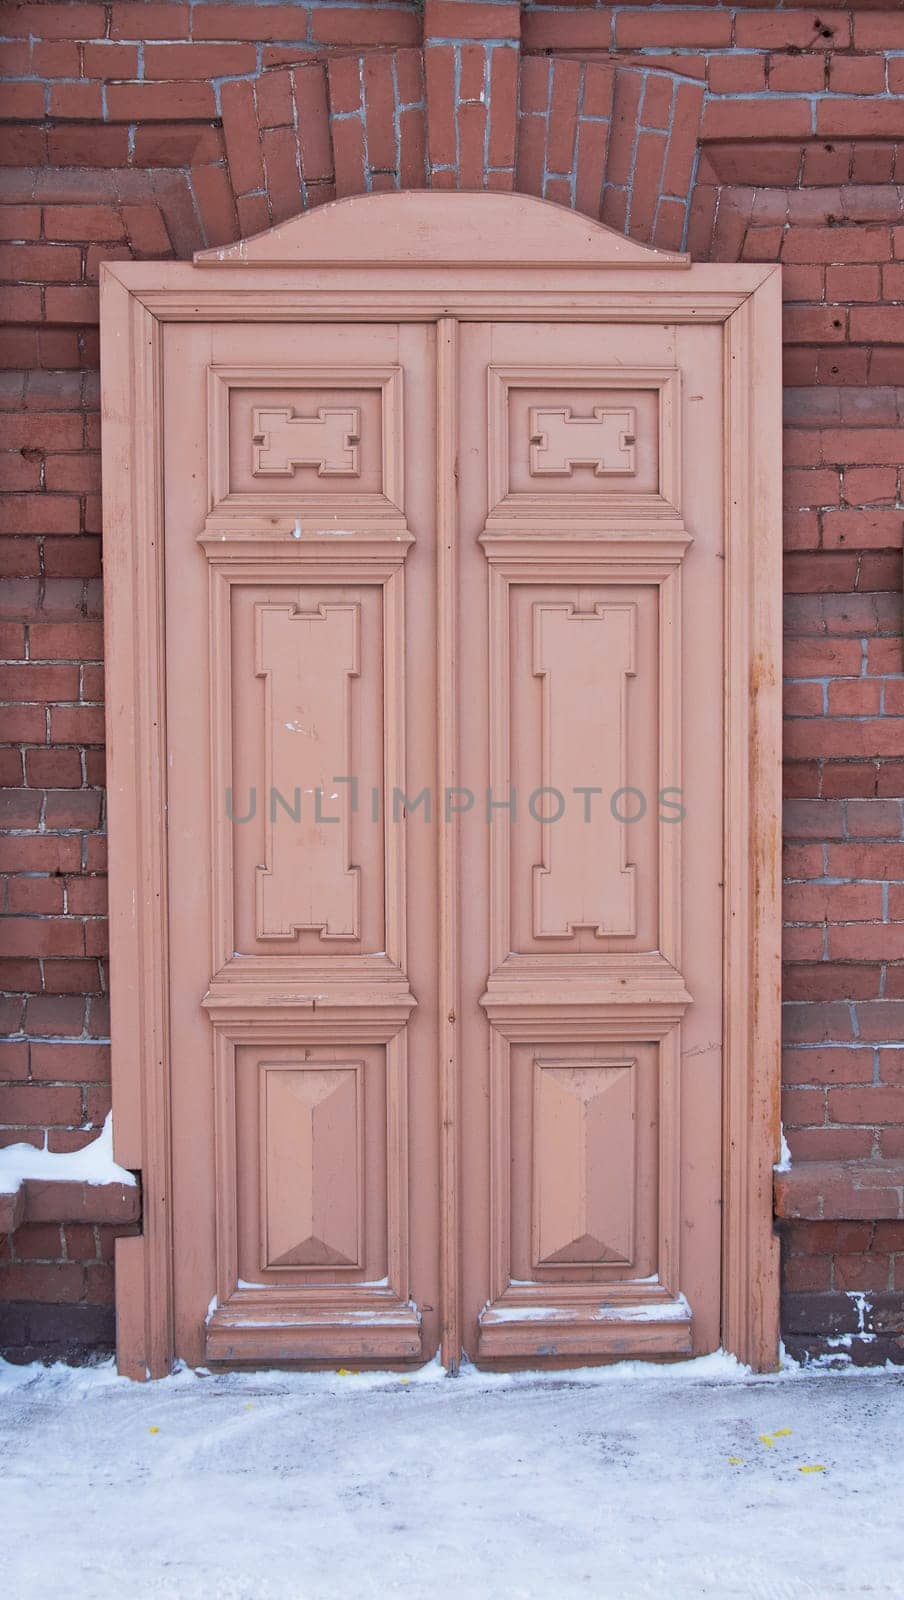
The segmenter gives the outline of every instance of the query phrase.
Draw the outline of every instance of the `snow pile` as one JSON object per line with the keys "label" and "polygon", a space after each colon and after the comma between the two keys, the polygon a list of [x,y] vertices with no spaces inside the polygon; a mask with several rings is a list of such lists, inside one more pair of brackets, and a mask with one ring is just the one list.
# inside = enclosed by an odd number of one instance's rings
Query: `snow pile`
{"label": "snow pile", "polygon": [[78,1182],[96,1185],[115,1183],[132,1186],[136,1183],[135,1175],[115,1162],[113,1155],[112,1113],[108,1113],[101,1133],[92,1141],[77,1151],[58,1153],[23,1143],[0,1148],[0,1193],[15,1193],[23,1181],[30,1179],[63,1182]]}
{"label": "snow pile", "polygon": [[780,1160],[774,1164],[773,1170],[777,1173],[782,1173],[790,1171],[792,1167],[792,1158],[790,1148],[787,1141],[783,1125],[780,1128]]}

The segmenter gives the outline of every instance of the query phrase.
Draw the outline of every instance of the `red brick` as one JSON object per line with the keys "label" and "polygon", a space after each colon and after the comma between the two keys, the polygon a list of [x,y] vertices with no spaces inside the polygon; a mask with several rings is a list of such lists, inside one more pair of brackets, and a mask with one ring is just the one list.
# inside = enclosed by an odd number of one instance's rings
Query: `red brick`
{"label": "red brick", "polygon": [[222,91],[223,127],[234,190],[237,195],[263,187],[265,181],[252,85],[245,82],[224,84]]}
{"label": "red brick", "polygon": [[839,15],[834,11],[821,21],[813,11],[792,11],[773,14],[763,10],[758,10],[748,14],[740,11],[736,17],[735,44],[740,48],[782,49],[791,46],[806,50],[832,50],[843,49],[850,44],[850,20],[845,14]]}
{"label": "red brick", "polygon": [[818,1084],[822,1085],[868,1083],[872,1082],[873,1066],[873,1053],[870,1049],[836,1048],[789,1049],[782,1052],[782,1081],[788,1084]]}
{"label": "red brick", "polygon": [[97,83],[66,83],[51,86],[49,101],[49,113],[51,117],[62,120],[73,120],[100,121],[103,115],[103,99],[101,85]]}
{"label": "red brick", "polygon": [[[703,132],[707,140],[755,139],[762,136],[764,121],[764,102],[757,98],[727,98],[711,99],[704,113]],[[789,98],[772,101],[768,107],[768,124],[772,138],[805,138],[810,134],[811,124],[810,102],[806,100]]]}
{"label": "red brick", "polygon": [[26,412],[21,414],[0,414],[0,449],[23,448],[78,450],[83,442],[82,418],[76,414],[64,415],[57,413]]}
{"label": "red brick", "polygon": [[23,1041],[1,1041],[0,1046],[0,1082],[6,1083],[27,1078],[28,1074],[28,1061],[29,1045]]}
{"label": "red brick", "polygon": [[829,956],[831,960],[879,960],[896,961],[904,959],[904,923],[886,924],[862,924],[828,928]]}
{"label": "red brick", "polygon": [[66,1259],[73,1261],[96,1261],[98,1252],[98,1241],[95,1229],[87,1224],[71,1224],[66,1225],[63,1231],[63,1237]]}
{"label": "red brick", "polygon": [[837,308],[799,307],[793,305],[784,307],[783,321],[785,343],[829,344],[833,342],[840,344],[846,340],[846,316],[853,314],[844,312]]}
{"label": "red brick", "polygon": [[488,151],[489,166],[495,168],[514,168],[517,127],[518,51],[501,46],[492,52],[490,66],[490,131]]}
{"label": "red brick", "polygon": [[845,1292],[880,1291],[888,1289],[890,1280],[890,1262],[888,1256],[877,1252],[848,1256],[836,1256],[834,1264],[834,1280],[836,1288]]}
{"label": "red brick", "polygon": [[844,498],[848,505],[865,506],[895,502],[897,488],[897,472],[890,470],[859,470],[854,467],[846,466],[844,474]]}
{"label": "red brick", "polygon": [[195,122],[164,122],[139,123],[134,132],[134,163],[139,166],[194,167],[200,164],[222,160],[224,149],[219,132],[214,126]]}
{"label": "red brick", "polygon": [[[139,71],[139,54],[137,46],[104,41],[85,44],[83,52],[84,66],[84,76],[89,79],[99,79],[103,81],[114,79],[136,79]],[[145,26],[151,21],[155,7],[146,5],[143,14]]]}
{"label": "red brick", "polygon": [[[144,78],[165,80],[184,79],[205,81],[214,78],[253,75],[256,71],[256,51],[253,44],[240,44],[180,43],[176,44],[147,44],[144,50]],[[136,72],[127,70],[115,73],[117,77],[136,78]],[[260,80],[262,84],[267,81],[266,76]]]}
{"label": "red brick", "polygon": [[[136,13],[135,0],[113,0],[111,21],[111,38],[165,39],[188,38],[190,22],[190,13],[188,4],[160,4],[150,0],[145,0],[140,13]],[[135,26],[140,20],[140,32]],[[196,23],[196,36],[200,36]]]}
{"label": "red brick", "polygon": [[787,1259],[783,1262],[782,1273],[783,1288],[788,1292],[816,1292],[829,1289],[831,1285],[831,1260],[827,1257],[800,1257]]}
{"label": "red brick", "polygon": [[41,210],[40,206],[2,204],[0,208],[0,238],[14,240],[35,240],[40,237],[41,225]]}
{"label": "red brick", "polygon": [[870,1087],[833,1088],[828,1091],[828,1112],[830,1120],[834,1122],[872,1125],[904,1122],[904,1088]]}
{"label": "red brick", "polygon": [[81,1265],[74,1263],[42,1264],[16,1262],[0,1266],[0,1297],[11,1300],[28,1300],[47,1303],[70,1303],[80,1301],[84,1295],[85,1281],[84,1270]]}
{"label": "red brick", "polygon": [[72,206],[47,206],[44,212],[44,229],[47,239],[68,241],[75,240],[94,242],[100,240],[113,242],[124,240],[125,234],[122,220],[118,207],[114,205],[104,206],[86,205]]}
{"label": "red brick", "polygon": [[546,164],[549,171],[558,174],[570,173],[573,166],[581,81],[581,65],[572,61],[553,62],[553,70],[548,131]]}
{"label": "red brick", "polygon": [[[885,62],[882,56],[866,57],[850,57],[842,55],[832,55],[829,64],[829,88],[836,94],[879,94],[885,91]],[[901,84],[894,81],[893,68],[902,64],[893,57],[889,64],[889,87],[893,93],[900,92]]]}
{"label": "red brick", "polygon": [[714,55],[708,58],[707,71],[709,86],[712,93],[717,95],[748,94],[762,91],[765,87],[765,57],[758,55],[740,55]]}
{"label": "red brick", "polygon": [[44,116],[44,107],[45,93],[43,84],[28,82],[23,83],[5,82],[0,97],[0,120],[7,121],[42,120]]}
{"label": "red brick", "polygon": [[77,3],[55,4],[34,3],[8,6],[4,9],[3,22],[4,32],[9,35],[55,39],[67,39],[82,40],[102,36],[105,30],[104,6],[97,4],[81,4]]}
{"label": "red brick", "polygon": [[[420,18],[411,10],[385,5],[351,9],[333,7],[326,9],[315,8],[311,15],[311,36],[314,43],[342,45],[414,45],[420,41]],[[272,37],[288,38],[294,35],[294,29],[290,32],[271,33]],[[510,8],[492,6],[488,8],[481,6],[479,10],[502,11]],[[195,32],[197,29],[197,8],[195,14]],[[259,33],[253,33],[251,37],[260,37]]]}
{"label": "red brick", "polygon": [[[882,290],[879,265],[833,265],[827,267],[825,275],[825,297],[830,302],[874,301],[878,299]],[[881,271],[883,275],[894,268],[884,267]]]}
{"label": "red brick", "polygon": [[129,162],[129,130],[123,126],[84,126],[74,123],[50,126],[48,133],[48,152],[51,165],[63,167],[126,167]]}
{"label": "red brick", "polygon": [[81,1120],[82,1110],[81,1091],[75,1086],[52,1086],[33,1084],[15,1084],[3,1090],[4,1120],[10,1125],[23,1124],[55,1126],[78,1124]]}
{"label": "red brick", "polygon": [[21,1261],[52,1261],[62,1259],[62,1235],[60,1225],[56,1222],[38,1223],[28,1220],[16,1230],[16,1256]]}
{"label": "red brick", "polygon": [[368,161],[371,171],[392,171],[395,167],[396,153],[393,121],[395,100],[391,61],[387,55],[375,54],[365,57],[363,67],[364,107],[367,136]]}
{"label": "red brick", "polygon": [[813,1163],[827,1161],[835,1163],[866,1158],[872,1153],[874,1135],[872,1130],[840,1127],[790,1130],[788,1138],[793,1160],[798,1163]]}
{"label": "red brick", "polygon": [[424,15],[424,40],[438,37],[460,39],[493,39],[518,38],[520,33],[520,6],[515,3],[470,3],[466,0],[426,0]]}
{"label": "red brick", "polygon": [[821,436],[821,453],[823,461],[838,462],[842,464],[877,465],[896,463],[904,459],[904,428],[883,429],[849,428],[825,430]]}
{"label": "red brick", "polygon": [[617,12],[615,24],[615,43],[618,48],[645,48],[658,45],[682,49],[728,46],[731,42],[732,20],[728,12],[695,9],[684,11],[672,9],[665,11],[623,9]]}
{"label": "red brick", "polygon": [[819,137],[845,136],[859,138],[899,138],[902,130],[901,105],[894,100],[862,98],[858,95],[848,98],[829,96],[816,103],[816,132]]}
{"label": "red brick", "polygon": [[107,89],[107,113],[110,118],[129,122],[142,120],[163,121],[196,118],[201,119],[214,117],[217,113],[213,89],[209,83],[154,83],[133,82],[110,84]]}
{"label": "red brick", "polygon": [[79,620],[66,622],[36,622],[31,624],[29,630],[30,659],[35,660],[98,660],[102,658],[103,646],[103,626],[99,621]]}
{"label": "red brick", "polygon": [[782,93],[819,92],[825,88],[826,60],[817,55],[784,55],[776,53],[770,58],[768,78],[770,91]]}
{"label": "red brick", "polygon": [[828,711],[831,716],[877,716],[882,708],[880,703],[881,687],[879,683],[873,680],[861,679],[851,679],[832,682],[828,685]]}
{"label": "red brick", "polygon": [[854,262],[881,262],[891,259],[891,242],[890,231],[887,227],[850,225],[836,227],[814,228],[799,226],[788,231],[782,258],[789,261],[837,263]]}

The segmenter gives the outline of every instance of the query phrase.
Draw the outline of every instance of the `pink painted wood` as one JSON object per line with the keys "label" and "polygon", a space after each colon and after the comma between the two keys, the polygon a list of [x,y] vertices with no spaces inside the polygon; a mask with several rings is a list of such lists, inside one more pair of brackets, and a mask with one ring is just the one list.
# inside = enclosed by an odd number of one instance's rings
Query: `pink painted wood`
{"label": "pink painted wood", "polygon": [[195,263],[110,264],[103,272],[104,422],[113,948],[114,1116],[118,1159],[144,1173],[145,1233],[121,1243],[117,1273],[122,1371],[157,1376],[173,1362],[404,1362],[431,1357],[528,1364],[731,1349],[760,1368],[776,1360],[777,1294],[771,1201],[778,1086],[778,274],[764,266],[698,267],[524,195],[404,194],[344,200]]}

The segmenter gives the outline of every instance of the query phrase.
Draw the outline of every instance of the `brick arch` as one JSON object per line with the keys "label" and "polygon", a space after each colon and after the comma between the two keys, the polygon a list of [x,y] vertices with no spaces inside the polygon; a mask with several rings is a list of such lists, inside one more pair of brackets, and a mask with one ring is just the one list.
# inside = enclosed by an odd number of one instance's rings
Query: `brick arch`
{"label": "brick arch", "polygon": [[515,41],[429,42],[425,46],[308,58],[223,87],[221,109],[231,201],[206,228],[209,244],[221,244],[262,230],[316,204],[352,194],[402,188],[515,190],[556,201],[600,220],[641,243],[672,249],[685,245],[697,160],[698,137],[704,94],[700,84],[673,72],[607,62],[522,54]]}

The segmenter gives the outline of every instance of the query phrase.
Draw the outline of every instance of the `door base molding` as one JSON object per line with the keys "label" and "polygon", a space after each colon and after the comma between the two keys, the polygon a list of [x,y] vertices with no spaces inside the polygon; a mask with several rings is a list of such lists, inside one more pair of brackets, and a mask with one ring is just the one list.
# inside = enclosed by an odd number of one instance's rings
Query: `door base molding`
{"label": "door base molding", "polygon": [[206,1327],[205,1354],[208,1360],[220,1362],[271,1360],[311,1361],[362,1360],[420,1360],[422,1353],[420,1318],[416,1310],[393,1299],[382,1309],[370,1302],[365,1310],[325,1306],[321,1312],[287,1303],[276,1313],[272,1297],[257,1306],[251,1291],[238,1291],[228,1304],[219,1307],[211,1314]]}
{"label": "door base molding", "polygon": [[479,1320],[477,1360],[572,1356],[585,1358],[690,1355],[692,1350],[692,1320],[690,1308],[683,1299],[651,1299],[644,1304],[591,1303],[556,1307],[498,1302],[486,1308]]}

